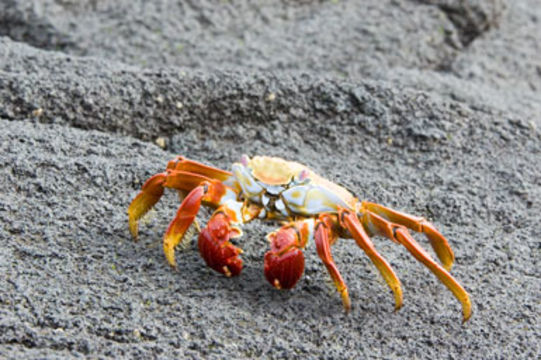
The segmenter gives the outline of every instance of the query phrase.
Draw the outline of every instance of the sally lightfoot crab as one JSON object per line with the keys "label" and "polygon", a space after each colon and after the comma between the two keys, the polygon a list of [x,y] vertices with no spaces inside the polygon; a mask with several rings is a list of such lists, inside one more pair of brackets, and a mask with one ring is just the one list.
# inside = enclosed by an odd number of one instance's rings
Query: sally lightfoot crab
{"label": "sally lightfoot crab", "polygon": [[[403,213],[372,202],[360,201],[344,188],[321,177],[302,164],[274,157],[258,156],[251,158],[243,156],[240,162],[232,164],[232,172],[222,170],[180,157],[169,162],[165,171],[149,178],[128,208],[129,228],[135,240],[138,235],[138,220],[158,202],[166,187],[178,190],[183,199],[175,217],[164,234],[163,245],[166,259],[172,267],[176,267],[175,249],[182,241],[195,218],[202,204],[216,209],[205,228],[199,233],[198,248],[208,266],[228,277],[239,275],[244,264],[238,255],[243,251],[230,242],[231,238],[242,236],[239,226],[256,218],[281,222],[283,226],[267,235],[270,247],[264,258],[264,275],[275,288],[286,289],[294,287],[304,271],[304,256],[302,251],[309,241],[314,240],[318,254],[328,271],[342,299],[344,310],[349,311],[351,306],[348,289],[332,257],[331,246],[339,238],[353,238],[358,246],[365,252],[379,271],[394,294],[396,311],[402,306],[402,293],[400,281],[388,262],[378,253],[371,240],[371,236],[382,235],[403,246],[420,262],[426,266],[454,295],[462,303],[463,321],[471,317],[471,304],[468,294],[449,272],[454,260],[454,255],[445,237],[430,223],[422,218]],[[435,261],[417,242],[408,230],[424,233],[442,264]]]}

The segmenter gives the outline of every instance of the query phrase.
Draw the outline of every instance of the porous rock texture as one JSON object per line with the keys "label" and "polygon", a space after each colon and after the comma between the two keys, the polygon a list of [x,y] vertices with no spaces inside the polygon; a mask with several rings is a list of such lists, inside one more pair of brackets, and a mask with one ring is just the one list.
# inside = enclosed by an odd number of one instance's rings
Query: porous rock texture
{"label": "porous rock texture", "polygon": [[[0,5],[0,349],[0,358],[277,358],[305,358],[533,359],[541,356],[541,275],[539,271],[541,251],[541,5],[535,0],[447,0],[285,1],[4,0]],[[471,294],[474,312],[470,321],[462,325],[460,306],[449,291],[402,247],[384,238],[375,238],[376,247],[392,264],[402,281],[405,307],[393,314],[393,296],[365,254],[349,239],[334,244],[333,256],[350,289],[353,310],[345,315],[341,302],[312,244],[307,248],[305,275],[292,291],[276,291],[264,280],[262,257],[269,248],[264,235],[279,225],[255,221],[247,225],[240,244],[245,265],[241,276],[229,280],[206,267],[194,242],[177,253],[178,272],[168,268],[159,242],[179,203],[171,190],[142,223],[139,243],[131,242],[125,210],[145,179],[161,170],[176,153],[226,169],[244,153],[275,155],[302,162],[355,192],[358,197],[429,218],[448,238],[457,258],[452,273]],[[204,222],[210,213],[203,210],[199,219]],[[415,235],[427,247],[425,238]]]}

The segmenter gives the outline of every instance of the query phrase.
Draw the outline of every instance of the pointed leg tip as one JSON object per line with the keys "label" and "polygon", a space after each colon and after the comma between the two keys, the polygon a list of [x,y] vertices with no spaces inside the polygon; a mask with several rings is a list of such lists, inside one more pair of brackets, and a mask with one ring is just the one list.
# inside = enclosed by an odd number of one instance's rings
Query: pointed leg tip
{"label": "pointed leg tip", "polygon": [[465,309],[463,313],[463,317],[462,324],[465,324],[470,319],[472,314],[471,309]]}
{"label": "pointed leg tip", "polygon": [[168,263],[173,270],[177,270],[177,267],[175,259],[174,249],[172,249],[166,248],[164,245],[164,254]]}
{"label": "pointed leg tip", "polygon": [[175,253],[175,248],[179,245],[183,238],[184,233],[176,233],[173,231],[171,231],[171,226],[165,234],[163,240],[163,248],[164,254],[168,262],[171,267],[176,268]]}
{"label": "pointed leg tip", "polygon": [[401,292],[400,294],[397,294],[395,298],[395,306],[394,311],[395,313],[399,311],[402,308],[403,304],[403,300]]}
{"label": "pointed leg tip", "polygon": [[342,298],[344,310],[346,314],[349,314],[351,310],[351,302],[348,294],[347,291],[346,292],[342,294]]}
{"label": "pointed leg tip", "polygon": [[472,314],[471,303],[468,297],[465,302],[463,304],[463,319],[462,323],[464,324],[465,323],[470,319]]}
{"label": "pointed leg tip", "polygon": [[136,220],[131,218],[129,220],[129,227],[130,233],[134,241],[137,241],[138,239],[138,224]]}
{"label": "pointed leg tip", "polygon": [[393,288],[393,290],[395,294],[395,307],[394,312],[397,312],[402,308],[403,304],[403,297],[402,290],[400,286]]}
{"label": "pointed leg tip", "polygon": [[178,269],[175,258],[174,250],[169,251],[164,249],[164,253],[166,258],[166,260],[170,267],[173,271],[178,271]]}
{"label": "pointed leg tip", "polygon": [[167,261],[172,270],[177,271],[178,269],[177,265],[174,259],[170,260],[172,259],[167,259]]}
{"label": "pointed leg tip", "polygon": [[137,232],[133,233],[135,232],[131,232],[131,236],[133,241],[136,242],[138,242],[138,234]]}
{"label": "pointed leg tip", "polygon": [[442,264],[442,267],[449,273],[454,263],[454,256],[451,251],[451,256],[447,257],[439,256],[439,254],[436,254],[440,260]]}

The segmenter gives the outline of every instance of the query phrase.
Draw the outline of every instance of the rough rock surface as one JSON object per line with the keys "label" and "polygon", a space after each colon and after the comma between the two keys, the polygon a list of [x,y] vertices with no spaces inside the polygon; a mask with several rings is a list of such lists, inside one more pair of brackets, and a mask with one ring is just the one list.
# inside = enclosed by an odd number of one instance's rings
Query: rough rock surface
{"label": "rough rock surface", "polygon": [[[298,1],[140,1],[5,0],[0,5],[0,149],[0,358],[311,358],[532,359],[541,357],[541,276],[540,272],[541,240],[541,7],[536,0]],[[179,202],[169,191],[142,225],[139,243],[130,241],[125,210],[145,179],[163,168],[176,153],[226,169],[244,153],[276,155],[301,161],[367,199],[430,218],[449,239],[457,257],[452,272],[471,294],[475,312],[469,323],[460,324],[460,305],[437,279],[398,245],[380,237],[373,240],[396,270],[403,284],[405,307],[394,314],[392,295],[366,256],[350,240],[339,241],[333,248],[334,257],[350,289],[353,311],[347,316],[312,245],[306,250],[307,262],[304,277],[292,291],[275,291],[264,279],[261,260],[268,247],[263,237],[277,225],[257,222],[247,225],[240,241],[245,267],[240,277],[228,279],[205,267],[194,242],[178,254],[179,272],[171,271],[164,259],[159,241]],[[164,150],[154,143],[163,138]]]}

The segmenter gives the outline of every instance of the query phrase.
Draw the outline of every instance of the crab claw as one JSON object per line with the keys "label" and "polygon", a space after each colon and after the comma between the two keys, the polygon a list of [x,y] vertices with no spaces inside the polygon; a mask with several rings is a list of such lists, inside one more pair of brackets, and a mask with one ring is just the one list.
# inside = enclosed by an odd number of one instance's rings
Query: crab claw
{"label": "crab claw", "polygon": [[216,213],[211,219],[206,227],[201,232],[199,236],[198,245],[200,253],[207,265],[216,271],[229,277],[239,275],[242,269],[243,264],[242,260],[237,256],[243,251],[228,241],[232,237],[236,237],[241,235],[240,229],[230,226],[229,221],[226,215],[222,213]]}
{"label": "crab claw", "polygon": [[268,238],[271,242],[271,250],[266,253],[264,259],[264,273],[267,280],[277,289],[289,289],[295,286],[295,285],[302,275],[304,268],[304,256],[299,246],[299,240],[295,229],[291,228],[281,228],[276,232],[270,233]]}

